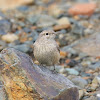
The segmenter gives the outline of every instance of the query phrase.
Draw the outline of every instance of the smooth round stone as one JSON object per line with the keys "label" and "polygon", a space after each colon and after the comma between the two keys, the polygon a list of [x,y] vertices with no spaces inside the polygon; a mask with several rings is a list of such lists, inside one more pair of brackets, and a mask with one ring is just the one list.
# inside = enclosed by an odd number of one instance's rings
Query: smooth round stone
{"label": "smooth round stone", "polygon": [[83,77],[92,77],[92,74],[88,73],[82,72],[79,74]]}
{"label": "smooth round stone", "polygon": [[88,84],[87,81],[80,77],[78,78],[74,78],[71,80],[73,83],[81,88],[86,88],[84,87]]}
{"label": "smooth round stone", "polygon": [[65,68],[65,70],[68,74],[75,75],[79,75],[79,72],[76,70],[72,68]]}
{"label": "smooth round stone", "polygon": [[15,41],[16,39],[17,41],[19,37],[15,34],[6,34],[4,35],[0,38],[4,41],[9,43]]}
{"label": "smooth round stone", "polygon": [[68,18],[67,17],[63,17],[57,20],[57,22],[58,25],[61,25],[65,24],[70,25],[70,22]]}

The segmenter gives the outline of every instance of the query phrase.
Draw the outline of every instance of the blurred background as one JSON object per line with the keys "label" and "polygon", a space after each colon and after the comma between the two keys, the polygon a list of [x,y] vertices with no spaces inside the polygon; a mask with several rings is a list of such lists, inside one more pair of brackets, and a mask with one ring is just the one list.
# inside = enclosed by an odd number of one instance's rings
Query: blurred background
{"label": "blurred background", "polygon": [[33,45],[33,44],[37,38],[40,32],[46,29],[51,29],[58,32],[60,33],[56,36],[56,40],[60,47],[60,56],[61,54],[60,64],[56,66],[56,71],[57,71],[62,74],[68,78],[75,84],[80,87],[79,88],[79,92],[80,100],[100,100],[100,0],[0,0],[0,50],[1,52],[4,48],[11,47],[26,53],[31,56],[34,62],[34,63],[38,64],[38,63],[34,58],[32,49]]}

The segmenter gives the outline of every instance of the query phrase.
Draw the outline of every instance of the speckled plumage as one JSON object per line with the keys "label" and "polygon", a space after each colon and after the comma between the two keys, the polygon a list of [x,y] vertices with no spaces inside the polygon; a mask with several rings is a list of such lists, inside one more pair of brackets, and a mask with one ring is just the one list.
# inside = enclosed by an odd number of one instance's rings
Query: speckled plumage
{"label": "speckled plumage", "polygon": [[[38,38],[34,44],[34,51],[33,52],[35,57],[39,62],[40,64],[44,64],[48,66],[51,66],[56,64],[59,63],[60,56],[59,49],[59,48],[55,40],[54,41],[55,35],[56,35],[54,31],[45,31],[41,32]],[[48,33],[48,35],[45,34]]]}

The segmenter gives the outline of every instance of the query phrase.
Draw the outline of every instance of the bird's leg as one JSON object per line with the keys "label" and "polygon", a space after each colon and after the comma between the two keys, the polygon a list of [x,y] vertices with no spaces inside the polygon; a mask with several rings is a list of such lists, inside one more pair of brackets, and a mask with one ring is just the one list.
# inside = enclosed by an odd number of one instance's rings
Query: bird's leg
{"label": "bird's leg", "polygon": [[41,68],[42,67],[47,67],[45,65],[40,63]]}
{"label": "bird's leg", "polygon": [[58,72],[56,70],[55,65],[52,66],[54,66],[54,70],[52,70],[53,75],[54,74],[58,74]]}

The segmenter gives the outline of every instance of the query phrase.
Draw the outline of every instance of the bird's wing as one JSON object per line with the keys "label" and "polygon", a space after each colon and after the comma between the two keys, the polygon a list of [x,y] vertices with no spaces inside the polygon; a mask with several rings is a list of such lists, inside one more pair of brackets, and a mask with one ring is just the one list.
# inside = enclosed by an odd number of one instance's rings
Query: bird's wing
{"label": "bird's wing", "polygon": [[57,44],[57,48],[60,53],[60,49],[58,45]]}

